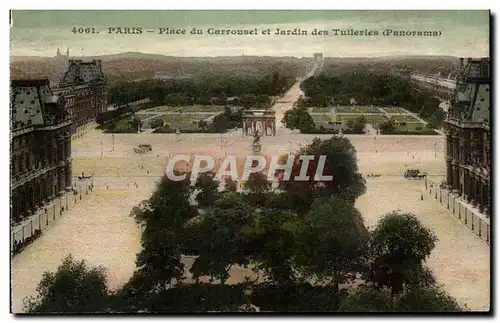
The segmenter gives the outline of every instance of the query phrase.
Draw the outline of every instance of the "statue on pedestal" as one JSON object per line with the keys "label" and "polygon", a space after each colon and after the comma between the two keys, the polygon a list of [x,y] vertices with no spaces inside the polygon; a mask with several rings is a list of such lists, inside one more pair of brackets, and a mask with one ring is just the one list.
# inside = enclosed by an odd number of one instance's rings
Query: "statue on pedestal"
{"label": "statue on pedestal", "polygon": [[254,139],[252,144],[252,148],[253,152],[259,152],[261,151],[261,147],[260,140],[261,136],[258,130],[256,130],[253,135]]}

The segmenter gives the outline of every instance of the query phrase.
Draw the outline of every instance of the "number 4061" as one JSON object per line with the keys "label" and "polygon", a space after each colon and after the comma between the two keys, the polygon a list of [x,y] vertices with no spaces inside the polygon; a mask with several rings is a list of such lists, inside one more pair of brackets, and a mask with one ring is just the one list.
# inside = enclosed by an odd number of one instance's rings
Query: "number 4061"
{"label": "number 4061", "polygon": [[81,27],[79,28],[73,27],[71,31],[75,34],[94,34],[98,33],[95,29],[94,27]]}

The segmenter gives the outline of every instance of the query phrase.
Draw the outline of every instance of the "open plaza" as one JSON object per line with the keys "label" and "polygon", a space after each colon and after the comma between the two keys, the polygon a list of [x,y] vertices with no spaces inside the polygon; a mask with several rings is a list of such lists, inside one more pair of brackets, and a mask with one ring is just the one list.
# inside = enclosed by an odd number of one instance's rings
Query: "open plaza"
{"label": "open plaza", "polygon": [[[107,134],[92,128],[87,134],[72,142],[72,167],[73,177],[85,173],[94,177],[94,190],[85,200],[70,210],[38,239],[12,260],[12,299],[14,312],[22,311],[22,298],[35,294],[37,285],[45,271],[54,271],[66,255],[71,254],[77,259],[84,259],[91,265],[102,265],[108,269],[108,284],[111,289],[117,289],[130,278],[135,269],[136,254],[141,250],[141,230],[130,215],[132,208],[150,197],[159,178],[164,175],[168,159],[175,155],[209,155],[222,160],[228,155],[241,156],[252,154],[252,139],[242,135],[242,130],[219,134],[154,134],[145,132],[138,134]],[[441,136],[355,135],[346,135],[356,149],[359,169],[367,179],[367,192],[357,200],[356,205],[362,214],[368,228],[373,227],[384,214],[396,210],[414,213],[425,226],[433,230],[439,240],[427,263],[445,289],[463,305],[467,305],[470,310],[488,310],[490,302],[490,269],[489,246],[455,218],[435,200],[426,194],[423,181],[405,179],[403,175],[406,169],[419,169],[437,182],[443,180],[445,173],[444,150],[445,138]],[[286,110],[290,108],[300,95],[299,82],[274,106],[278,128],[275,136],[261,137],[262,155],[279,155],[297,151],[301,147],[310,144],[315,137],[327,138],[331,135],[305,135],[296,133],[284,128],[280,122]],[[256,275],[249,270],[233,267],[228,283],[242,281],[244,277]],[[143,154],[136,154],[133,149],[140,145],[150,145],[152,150]],[[186,276],[193,259],[186,258]],[[406,114],[398,109],[385,112],[400,115]],[[372,178],[367,175],[380,174],[379,178]],[[356,112],[346,111],[350,116]],[[373,115],[383,117],[383,113]]]}

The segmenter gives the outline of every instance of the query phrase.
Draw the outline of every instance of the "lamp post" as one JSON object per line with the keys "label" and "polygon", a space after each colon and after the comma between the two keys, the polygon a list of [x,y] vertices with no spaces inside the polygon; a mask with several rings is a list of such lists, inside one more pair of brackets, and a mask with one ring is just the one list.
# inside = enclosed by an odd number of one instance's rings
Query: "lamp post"
{"label": "lamp post", "polygon": [[115,136],[113,133],[112,138],[112,151],[114,151],[115,143]]}
{"label": "lamp post", "polygon": [[179,142],[180,140],[180,135],[181,133],[179,128],[177,128],[176,135],[176,141]]}
{"label": "lamp post", "polygon": [[101,160],[103,157],[103,140],[101,140]]}

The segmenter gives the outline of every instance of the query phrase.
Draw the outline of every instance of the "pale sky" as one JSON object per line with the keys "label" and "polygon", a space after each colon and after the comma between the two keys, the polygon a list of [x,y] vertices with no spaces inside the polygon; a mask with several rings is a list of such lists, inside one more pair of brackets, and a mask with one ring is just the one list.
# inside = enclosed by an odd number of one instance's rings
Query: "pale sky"
{"label": "pale sky", "polygon": [[[315,52],[322,52],[325,56],[364,57],[395,55],[446,55],[472,57],[489,56],[489,12],[484,10],[478,11],[457,10],[441,11],[233,11],[75,11],[14,11],[11,32],[11,54],[18,56],[54,56],[58,47],[64,53],[68,47],[72,56],[95,56],[125,52],[137,52],[178,56],[228,56],[251,55],[282,56],[310,56]],[[258,35],[234,36],[208,35],[208,28],[223,29],[257,29]],[[388,29],[398,31],[440,31],[440,36],[384,36],[383,32]],[[332,29],[348,29],[376,31],[380,35],[364,36],[335,36]],[[128,35],[108,33],[109,28],[141,27],[144,33]],[[159,35],[159,28],[186,29],[187,35]],[[273,35],[277,28],[284,30],[299,29],[309,35]],[[72,27],[93,27],[99,34],[73,34]],[[329,31],[329,35],[311,35],[313,29]],[[204,31],[204,35],[191,35],[190,32],[194,27]],[[263,30],[271,29],[271,35],[262,35]],[[154,31],[149,34],[146,29]]]}

